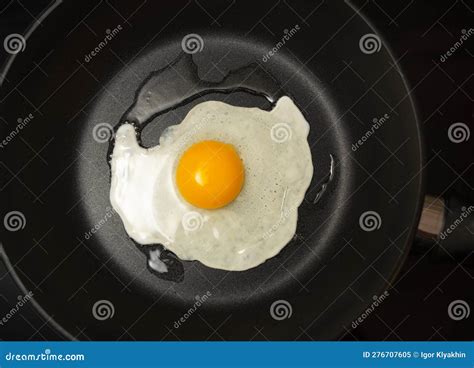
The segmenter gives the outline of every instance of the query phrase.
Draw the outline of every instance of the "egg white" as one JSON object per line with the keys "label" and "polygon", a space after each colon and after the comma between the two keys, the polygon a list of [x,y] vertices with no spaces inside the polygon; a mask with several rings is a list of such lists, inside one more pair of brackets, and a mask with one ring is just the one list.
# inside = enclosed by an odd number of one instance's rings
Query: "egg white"
{"label": "egg white", "polygon": [[[159,145],[148,149],[141,147],[138,143],[135,127],[130,124],[123,124],[117,131],[111,161],[112,176],[110,198],[113,207],[122,219],[127,235],[142,245],[161,243],[183,260],[197,260],[210,267],[233,271],[250,269],[279,253],[295,234],[299,207],[311,182],[313,171],[310,148],[307,140],[309,125],[300,111],[289,97],[282,97],[272,111],[232,106],[219,101],[208,101],[196,105],[180,124],[169,127],[161,136]],[[176,166],[182,154],[193,144],[205,140],[215,140],[234,145],[243,161],[245,169],[245,181],[242,191],[234,201],[221,209],[209,210],[197,208],[188,203],[179,193],[175,180]]]}

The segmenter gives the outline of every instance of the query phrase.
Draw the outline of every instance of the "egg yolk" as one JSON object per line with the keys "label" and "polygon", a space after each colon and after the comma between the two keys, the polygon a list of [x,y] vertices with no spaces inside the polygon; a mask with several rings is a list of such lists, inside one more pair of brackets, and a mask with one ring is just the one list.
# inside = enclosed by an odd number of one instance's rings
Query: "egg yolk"
{"label": "egg yolk", "polygon": [[218,141],[209,140],[199,142],[193,145],[183,153],[178,164],[176,172],[176,183],[180,193],[189,203],[197,207],[205,209],[217,209],[225,206],[234,200],[239,194],[242,188],[244,180],[244,166],[234,146]]}

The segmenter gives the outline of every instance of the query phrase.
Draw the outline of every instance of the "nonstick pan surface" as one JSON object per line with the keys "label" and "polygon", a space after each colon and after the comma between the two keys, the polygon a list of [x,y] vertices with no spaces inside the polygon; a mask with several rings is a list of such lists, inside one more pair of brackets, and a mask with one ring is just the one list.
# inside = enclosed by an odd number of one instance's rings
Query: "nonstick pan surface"
{"label": "nonstick pan surface", "polygon": [[[276,2],[179,2],[109,3],[65,2],[55,8],[27,38],[25,50],[12,58],[5,68],[2,89],[2,137],[10,134],[23,118],[29,121],[1,150],[1,193],[3,216],[15,210],[22,214],[23,226],[15,232],[2,226],[1,241],[12,270],[51,320],[55,321],[66,338],[89,339],[216,340],[256,340],[334,339],[344,332],[366,307],[387,290],[410,249],[422,197],[422,147],[416,114],[403,75],[380,35],[348,3]],[[145,252],[128,238],[119,216],[110,209],[109,140],[96,132],[104,123],[115,127],[133,103],[138,89],[149,74],[164,67],[183,54],[182,39],[192,33],[202,38],[202,50],[191,54],[201,79],[218,83],[228,72],[251,64],[274,78],[284,93],[293,99],[311,125],[309,139],[314,167],[313,181],[300,208],[297,232],[293,240],[275,257],[246,272],[231,272],[207,268],[198,262],[177,262],[184,271],[182,281],[158,277],[148,269]],[[179,123],[193,106],[205,100],[219,100],[235,105],[268,108],[268,100],[245,92],[204,94],[156,117],[141,132],[143,146],[157,145],[161,133],[167,126]],[[362,42],[370,37],[376,46]],[[107,44],[99,45],[109,35]],[[380,126],[373,132],[376,120]]]}

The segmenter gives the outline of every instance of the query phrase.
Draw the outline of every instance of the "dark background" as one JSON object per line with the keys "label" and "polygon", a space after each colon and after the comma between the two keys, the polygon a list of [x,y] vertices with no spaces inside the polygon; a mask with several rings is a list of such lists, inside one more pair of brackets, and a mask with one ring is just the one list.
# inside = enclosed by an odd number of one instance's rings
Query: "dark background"
{"label": "dark background", "polygon": [[[413,1],[367,0],[353,2],[378,30],[380,35],[387,41],[407,78],[425,134],[427,171],[426,190],[430,195],[448,197],[454,195],[462,196],[468,203],[474,203],[474,169],[473,165],[474,147],[474,137],[462,144],[454,144],[448,139],[447,130],[452,123],[461,122],[467,124],[474,136],[474,81],[473,77],[474,55],[474,36],[443,63],[440,59],[460,37],[462,29],[474,28],[474,2],[465,0],[447,1]],[[456,258],[432,246],[424,247],[417,243],[393,285],[390,295],[374,313],[357,328],[346,333],[345,340],[471,340],[474,336],[473,312],[467,320],[454,321],[448,317],[447,307],[453,300],[462,299],[474,307],[474,257],[472,251],[461,258]],[[22,33],[49,4],[48,0],[13,0],[0,2],[0,40],[12,32]],[[33,311],[23,308],[21,314],[14,316],[9,324],[16,323],[15,338],[32,339],[57,339],[58,335],[51,332],[46,323],[39,320]],[[3,294],[6,280],[2,280],[0,291],[0,315],[4,315],[15,302],[8,301]],[[2,65],[7,55],[2,49],[0,60]]]}

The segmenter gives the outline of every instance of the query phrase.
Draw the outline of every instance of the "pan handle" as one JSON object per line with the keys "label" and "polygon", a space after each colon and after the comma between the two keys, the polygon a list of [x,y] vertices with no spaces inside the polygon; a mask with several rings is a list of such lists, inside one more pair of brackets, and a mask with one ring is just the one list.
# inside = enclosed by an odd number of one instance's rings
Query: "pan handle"
{"label": "pan handle", "polygon": [[437,198],[427,195],[425,199],[417,233],[418,243],[425,246],[430,245],[437,245],[437,253],[446,255],[452,258],[465,256],[474,250],[474,205],[468,204],[457,196],[453,195],[447,198]]}

